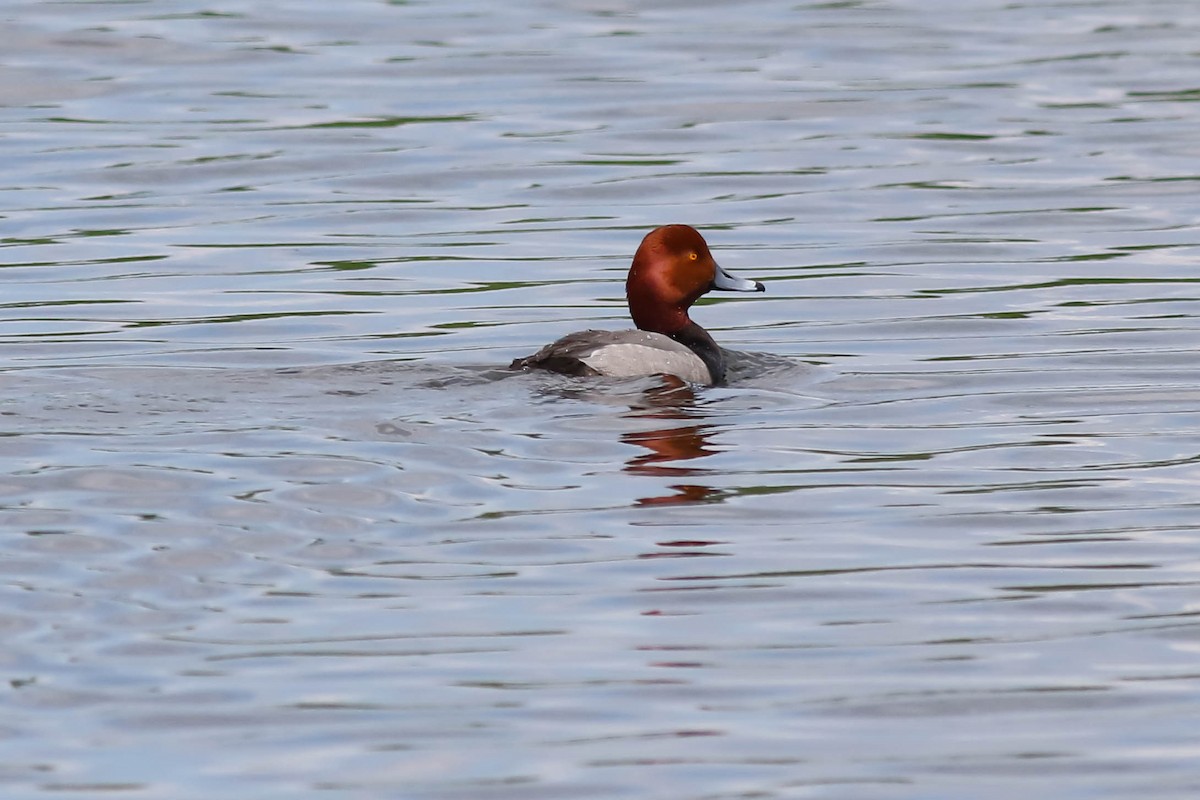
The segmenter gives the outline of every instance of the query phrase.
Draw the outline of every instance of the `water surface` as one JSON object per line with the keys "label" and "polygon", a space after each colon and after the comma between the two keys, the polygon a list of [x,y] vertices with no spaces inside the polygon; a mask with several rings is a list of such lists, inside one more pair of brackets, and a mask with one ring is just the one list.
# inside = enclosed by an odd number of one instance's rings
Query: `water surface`
{"label": "water surface", "polygon": [[[4,635],[0,778],[4,797],[581,798],[1193,798],[1200,789],[1196,492],[1200,459],[1196,182],[1200,9],[1190,2],[619,2],[199,4],[22,2],[0,12],[0,344],[0,630]],[[724,267],[767,283],[766,295],[711,297],[694,314],[736,357],[729,386],[703,389],[656,378],[611,383],[507,372],[506,363],[575,328],[627,326],[621,280],[641,235],[667,221],[699,226]]]}

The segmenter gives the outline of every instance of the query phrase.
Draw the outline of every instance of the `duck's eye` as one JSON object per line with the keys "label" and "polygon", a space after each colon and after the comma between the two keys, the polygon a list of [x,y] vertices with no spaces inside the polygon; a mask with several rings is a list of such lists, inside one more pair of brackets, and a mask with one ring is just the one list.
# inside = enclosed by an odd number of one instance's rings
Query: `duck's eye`
{"label": "duck's eye", "polygon": [[698,260],[698,255],[695,251],[691,251],[688,255],[689,260],[694,261]]}

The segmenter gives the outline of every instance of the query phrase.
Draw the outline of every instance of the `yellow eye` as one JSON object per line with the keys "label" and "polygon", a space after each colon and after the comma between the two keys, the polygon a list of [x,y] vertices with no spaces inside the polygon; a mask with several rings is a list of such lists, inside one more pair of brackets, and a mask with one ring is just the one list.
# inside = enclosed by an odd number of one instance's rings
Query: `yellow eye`
{"label": "yellow eye", "polygon": [[693,251],[689,253],[689,260],[694,261],[698,260],[698,254],[694,251]]}

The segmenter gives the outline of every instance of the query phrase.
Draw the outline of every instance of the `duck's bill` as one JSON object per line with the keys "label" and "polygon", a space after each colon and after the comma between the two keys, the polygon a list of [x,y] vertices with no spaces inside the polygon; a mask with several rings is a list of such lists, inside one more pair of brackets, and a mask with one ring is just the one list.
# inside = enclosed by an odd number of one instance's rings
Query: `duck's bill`
{"label": "duck's bill", "polygon": [[765,292],[765,286],[759,282],[737,277],[718,266],[713,284],[713,288],[720,290],[751,292]]}

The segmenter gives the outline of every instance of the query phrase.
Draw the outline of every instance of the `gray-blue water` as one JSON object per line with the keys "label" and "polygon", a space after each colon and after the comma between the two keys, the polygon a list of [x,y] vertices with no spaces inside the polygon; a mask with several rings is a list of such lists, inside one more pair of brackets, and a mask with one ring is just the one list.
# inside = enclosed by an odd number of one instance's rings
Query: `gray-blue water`
{"label": "gray-blue water", "polygon": [[[821,798],[834,800],[1191,799],[1200,794],[1200,272],[1200,5],[1188,0],[626,2],[599,0],[277,3],[7,2],[0,16],[0,797],[31,798],[528,800]],[[613,383],[507,372],[508,362],[573,329],[628,326],[622,281],[634,248],[648,229],[672,221],[700,227],[724,267],[767,283],[767,294],[712,297],[693,314],[737,357],[729,386],[691,389],[657,378]]]}

